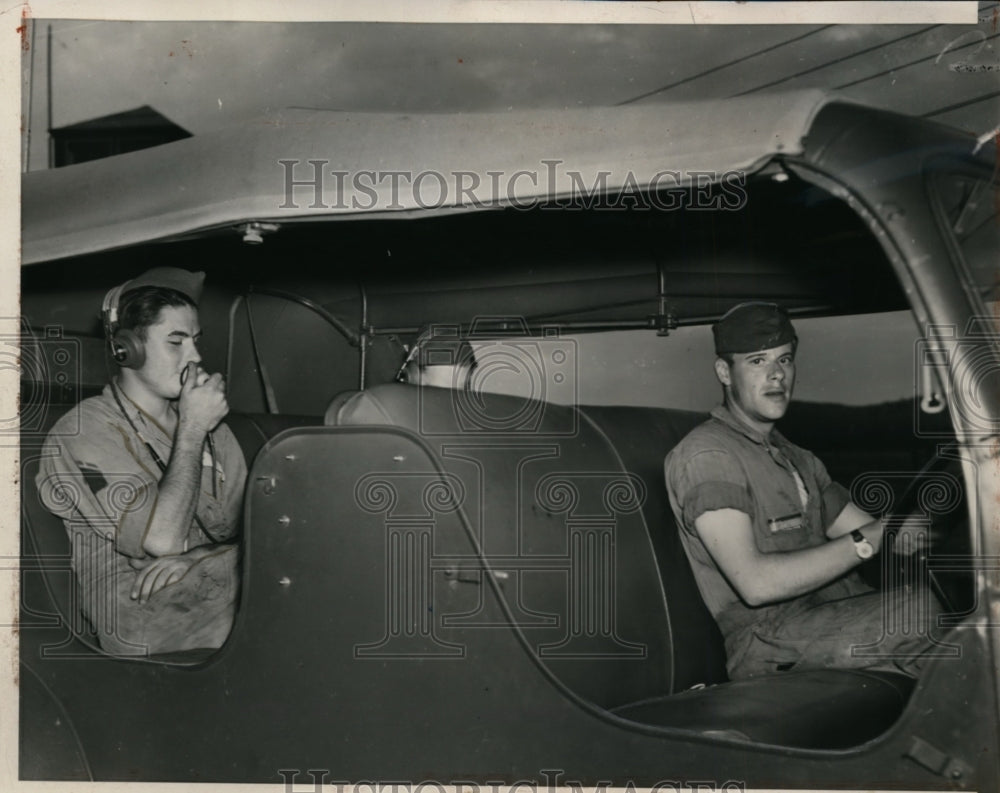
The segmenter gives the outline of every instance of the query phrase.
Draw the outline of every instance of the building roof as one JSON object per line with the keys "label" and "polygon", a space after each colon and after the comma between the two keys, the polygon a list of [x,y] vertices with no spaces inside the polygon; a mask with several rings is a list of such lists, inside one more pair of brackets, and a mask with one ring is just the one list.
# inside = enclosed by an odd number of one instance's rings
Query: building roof
{"label": "building roof", "polygon": [[113,132],[125,129],[131,130],[140,129],[157,129],[168,128],[178,132],[185,136],[190,136],[190,132],[149,106],[145,105],[140,107],[118,113],[95,118],[53,129],[51,133],[55,136],[82,133]]}

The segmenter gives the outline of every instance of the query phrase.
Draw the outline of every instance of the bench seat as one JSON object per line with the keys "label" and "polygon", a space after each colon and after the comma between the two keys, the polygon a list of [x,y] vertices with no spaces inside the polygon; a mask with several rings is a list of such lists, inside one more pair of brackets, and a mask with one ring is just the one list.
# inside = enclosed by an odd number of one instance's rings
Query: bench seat
{"label": "bench seat", "polygon": [[[559,629],[525,628],[524,633],[542,665],[576,695],[629,722],[791,747],[837,749],[857,745],[880,735],[901,715],[913,687],[912,679],[898,674],[852,670],[791,671],[749,680],[727,681],[722,636],[700,597],[670,509],[663,481],[663,457],[687,432],[706,418],[703,414],[654,408],[545,405],[541,420],[530,427],[505,426],[485,415],[470,425],[464,398],[448,390],[389,384],[339,398],[325,420],[340,426],[391,425],[418,435],[446,475],[464,478],[466,492],[475,492],[482,501],[468,510],[474,528],[476,507],[485,515],[495,514],[513,499],[525,502],[507,532],[520,532],[522,548],[556,549],[575,521],[572,508],[556,516],[538,494],[557,472],[568,482],[582,482],[585,471],[595,473],[594,486],[613,473],[637,479],[642,509],[615,512],[610,561],[617,586],[612,604],[614,641],[645,648],[640,658],[582,655],[569,661],[538,651],[556,644],[574,618],[573,604],[563,585],[508,588],[527,595],[526,603],[534,612],[562,614]],[[479,493],[468,468],[455,463],[462,449],[494,449],[482,459],[508,456],[506,464],[492,467],[512,481],[493,481]],[[530,416],[523,399],[481,394],[475,408],[495,417]],[[593,502],[589,512],[580,506],[587,498],[585,484],[572,494],[579,520],[593,520]],[[550,465],[532,458],[534,448],[551,448],[555,462]],[[488,547],[480,560],[484,568],[492,566]],[[509,593],[509,607],[515,611],[522,603]]]}

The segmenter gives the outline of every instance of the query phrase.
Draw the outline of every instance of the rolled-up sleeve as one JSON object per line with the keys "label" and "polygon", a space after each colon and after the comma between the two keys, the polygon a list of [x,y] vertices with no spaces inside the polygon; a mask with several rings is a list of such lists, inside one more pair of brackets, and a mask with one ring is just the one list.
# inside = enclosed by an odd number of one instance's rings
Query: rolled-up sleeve
{"label": "rolled-up sleeve", "polygon": [[668,486],[676,496],[685,524],[691,526],[697,518],[705,512],[726,508],[735,509],[753,516],[754,508],[745,474],[737,461],[726,451],[718,449],[698,451],[685,460],[667,465]]}
{"label": "rolled-up sleeve", "polygon": [[143,542],[155,511],[158,491],[156,479],[129,459],[127,453],[109,454],[103,445],[82,449],[74,448],[73,439],[63,440],[50,438],[44,445],[36,482],[43,505],[63,520],[71,531],[91,530],[114,543],[116,550],[125,555],[138,558],[144,557]]}

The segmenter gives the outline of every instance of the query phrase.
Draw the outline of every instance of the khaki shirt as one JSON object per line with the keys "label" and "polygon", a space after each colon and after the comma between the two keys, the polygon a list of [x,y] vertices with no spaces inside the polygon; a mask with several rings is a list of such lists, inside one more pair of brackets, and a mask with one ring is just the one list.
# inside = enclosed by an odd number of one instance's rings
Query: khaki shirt
{"label": "khaki shirt", "polygon": [[[160,648],[158,637],[146,634],[146,625],[157,623],[156,605],[171,600],[173,609],[183,612],[183,588],[194,585],[197,576],[189,576],[157,593],[142,607],[129,596],[138,572],[131,561],[147,558],[142,545],[156,509],[161,472],[144,442],[150,443],[164,463],[169,463],[173,439],[119,390],[122,408],[127,411],[136,429],[129,425],[107,385],[100,395],[81,402],[55,424],[45,442],[36,483],[44,505],[65,522],[72,546],[72,564],[82,598],[81,609],[97,631],[102,645],[117,646],[135,641],[145,647]],[[206,446],[196,514],[212,538],[193,519],[187,531],[186,550],[232,538],[238,533],[247,468],[240,446],[227,426],[221,424],[213,433],[216,452],[215,466]]]}
{"label": "khaki shirt", "polygon": [[[832,481],[822,463],[813,454],[792,444],[775,429],[766,437],[739,422],[724,406],[713,409],[710,419],[687,435],[668,455],[665,461],[666,483],[671,506],[702,597],[727,640],[744,627],[777,618],[793,601],[756,607],[746,605],[726,579],[699,537],[693,522],[704,512],[726,508],[739,510],[750,516],[757,548],[767,554],[815,547],[829,541],[825,533],[851,499],[844,487]],[[871,591],[855,571],[808,595],[827,601]]]}

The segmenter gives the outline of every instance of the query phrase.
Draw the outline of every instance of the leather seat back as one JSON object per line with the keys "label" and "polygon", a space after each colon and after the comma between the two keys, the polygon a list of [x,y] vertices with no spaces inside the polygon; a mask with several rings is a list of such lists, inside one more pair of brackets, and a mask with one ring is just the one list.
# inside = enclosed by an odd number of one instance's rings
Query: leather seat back
{"label": "leather seat back", "polygon": [[[514,397],[481,393],[474,398],[452,390],[388,384],[357,393],[338,408],[337,421],[342,425],[388,424],[410,430],[428,446],[444,470],[464,483],[466,514],[481,550],[481,562],[504,575],[507,606],[540,662],[577,693],[598,704],[610,706],[684,688],[696,682],[715,682],[724,666],[711,617],[705,612],[672,523],[662,484],[662,457],[699,417],[663,411],[585,409],[534,402]],[[624,435],[617,434],[618,421],[624,421]],[[699,674],[704,663],[712,669]]]}
{"label": "leather seat back", "polygon": [[665,591],[674,646],[673,659],[674,668],[673,691],[681,691],[698,684],[712,684],[727,680],[725,649],[721,633],[701,597],[679,535],[679,530],[672,512],[664,483],[664,457],[688,432],[707,418],[705,414],[686,411],[639,407],[605,407],[583,406],[580,411],[607,434],[613,443],[626,469],[643,478],[647,488],[647,496],[642,509],[654,548]]}

